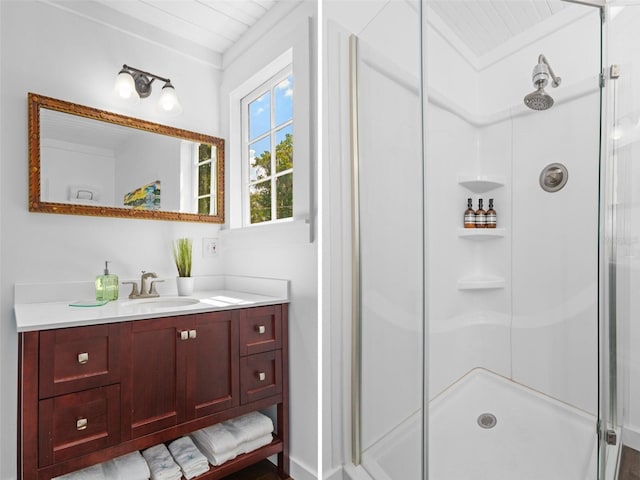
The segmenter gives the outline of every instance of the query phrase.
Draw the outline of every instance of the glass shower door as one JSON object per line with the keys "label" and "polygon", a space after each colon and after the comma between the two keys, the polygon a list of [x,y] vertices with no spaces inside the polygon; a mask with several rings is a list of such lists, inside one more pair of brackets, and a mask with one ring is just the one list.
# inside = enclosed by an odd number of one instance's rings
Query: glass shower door
{"label": "glass shower door", "polygon": [[380,9],[373,20],[351,40],[352,121],[354,128],[354,186],[357,230],[353,254],[359,263],[355,280],[357,315],[355,330],[353,388],[361,393],[353,405],[354,431],[354,463],[360,463],[374,480],[405,478],[415,480],[422,478],[422,464],[423,314],[423,220],[420,67],[420,19],[418,2],[390,2]]}

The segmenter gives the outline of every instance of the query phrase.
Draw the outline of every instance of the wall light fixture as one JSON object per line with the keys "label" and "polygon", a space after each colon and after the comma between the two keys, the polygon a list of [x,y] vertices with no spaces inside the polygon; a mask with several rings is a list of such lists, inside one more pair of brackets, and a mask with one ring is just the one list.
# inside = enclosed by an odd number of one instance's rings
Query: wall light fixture
{"label": "wall light fixture", "polygon": [[158,80],[164,82],[158,102],[159,109],[163,112],[172,115],[177,115],[181,113],[182,109],[173,85],[169,79],[129,66],[125,64],[117,75],[114,88],[116,95],[127,103],[133,105],[138,103],[141,98],[147,98],[151,93],[153,80]]}

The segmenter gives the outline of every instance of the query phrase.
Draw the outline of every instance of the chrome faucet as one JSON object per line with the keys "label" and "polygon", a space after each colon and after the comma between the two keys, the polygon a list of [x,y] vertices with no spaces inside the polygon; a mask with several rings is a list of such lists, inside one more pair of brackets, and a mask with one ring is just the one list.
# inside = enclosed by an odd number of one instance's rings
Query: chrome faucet
{"label": "chrome faucet", "polygon": [[155,284],[159,282],[163,282],[165,280],[152,280],[149,287],[147,286],[147,282],[149,278],[157,279],[157,274],[154,272],[150,272],[142,271],[140,283],[140,291],[138,291],[138,286],[135,281],[127,282],[123,282],[123,284],[132,284],[132,290],[129,296],[130,299],[146,298],[159,297],[159,293],[157,292]]}

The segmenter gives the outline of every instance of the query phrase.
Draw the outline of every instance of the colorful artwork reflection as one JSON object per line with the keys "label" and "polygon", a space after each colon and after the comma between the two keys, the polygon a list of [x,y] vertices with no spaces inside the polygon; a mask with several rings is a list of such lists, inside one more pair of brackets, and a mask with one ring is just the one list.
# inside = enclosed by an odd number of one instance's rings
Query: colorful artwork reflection
{"label": "colorful artwork reflection", "polygon": [[156,210],[160,209],[161,201],[161,196],[160,180],[155,181],[150,183],[136,189],[124,195],[124,205],[138,209]]}

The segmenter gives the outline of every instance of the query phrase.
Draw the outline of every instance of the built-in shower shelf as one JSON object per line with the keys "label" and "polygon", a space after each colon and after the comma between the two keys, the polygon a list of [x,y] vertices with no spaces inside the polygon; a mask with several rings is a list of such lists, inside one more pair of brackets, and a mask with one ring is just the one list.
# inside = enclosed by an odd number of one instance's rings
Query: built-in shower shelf
{"label": "built-in shower shelf", "polygon": [[506,229],[502,228],[482,228],[478,229],[470,228],[458,228],[458,236],[462,238],[475,239],[483,239],[500,238],[505,236]]}
{"label": "built-in shower shelf", "polygon": [[458,280],[457,286],[458,290],[480,290],[501,289],[505,288],[506,283],[504,278],[496,277],[471,277]]}
{"label": "built-in shower shelf", "polygon": [[505,185],[505,177],[493,175],[483,175],[479,176],[462,176],[458,177],[458,183],[464,187],[475,193],[483,193]]}

